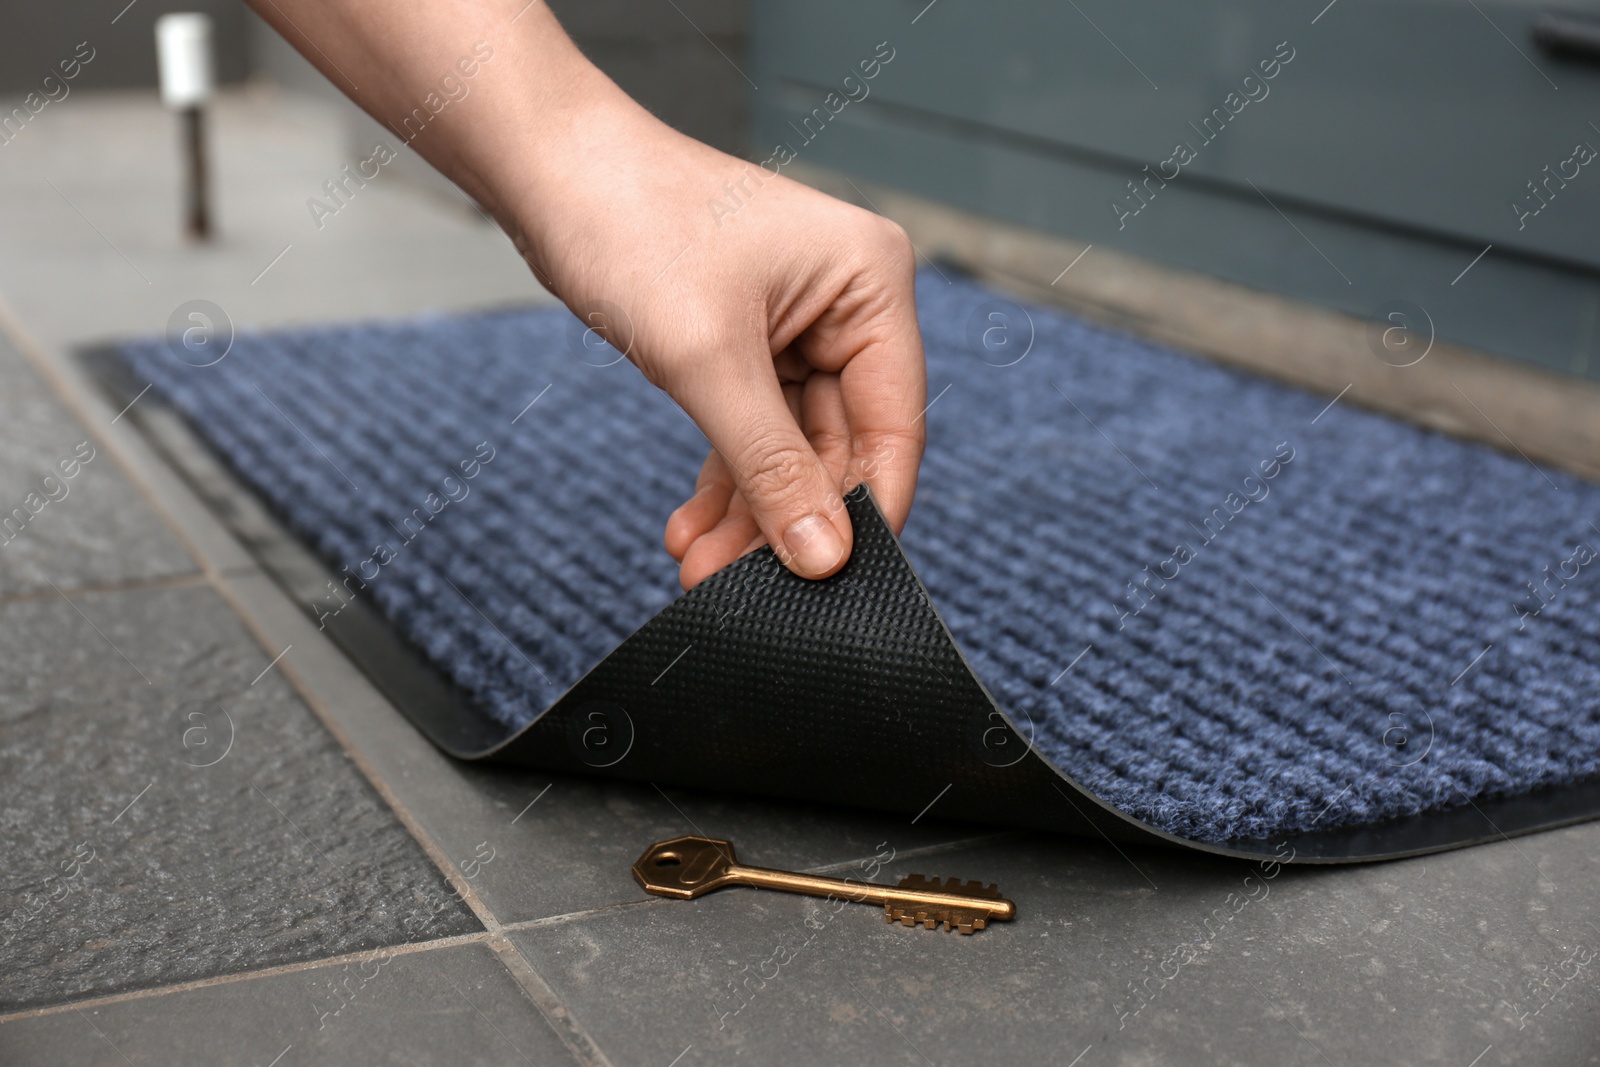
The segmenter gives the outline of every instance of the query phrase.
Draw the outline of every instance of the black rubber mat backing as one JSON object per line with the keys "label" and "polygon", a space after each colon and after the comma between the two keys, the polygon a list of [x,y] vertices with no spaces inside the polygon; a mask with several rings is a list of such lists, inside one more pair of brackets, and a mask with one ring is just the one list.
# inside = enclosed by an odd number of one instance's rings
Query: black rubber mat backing
{"label": "black rubber mat backing", "polygon": [[[853,555],[838,575],[818,583],[797,578],[766,547],[747,555],[683,594],[610,653],[528,726],[515,733],[472,703],[362,597],[318,623],[426,737],[455,757],[689,787],[710,788],[1050,830],[1120,842],[1181,846],[1229,856],[1301,862],[1349,862],[1421,854],[1582,821],[1600,813],[1600,782],[1563,787],[1356,827],[1268,840],[1190,841],[1151,827],[1102,801],[1041,756],[1033,742],[1034,724],[999,707],[969,667],[866,488],[846,498],[856,537]],[[223,467],[171,409],[152,401],[129,411],[133,421],[309,615],[335,576]],[[134,392],[114,357],[100,353],[90,361],[119,398]]]}
{"label": "black rubber mat backing", "polygon": [[1031,722],[1015,720],[992,699],[967,664],[864,486],[846,498],[855,533],[854,554],[839,574],[817,583],[794,576],[768,547],[749,554],[686,593],[629,638],[525,730],[499,741],[460,732],[458,711],[435,717],[411,708],[412,720],[439,745],[456,756],[686,785],[698,785],[916,813],[935,803],[942,816],[1068,832],[1127,842],[1178,844],[1227,855],[1327,862],[1385,858],[1453,847],[1580,818],[1600,804],[1600,787],[1587,800],[1566,789],[1559,798],[1532,796],[1498,804],[1492,821],[1481,805],[1368,827],[1271,841],[1241,840],[1219,845],[1186,841],[1137,822],[1080,787],[1033,750]]}
{"label": "black rubber mat backing", "polygon": [[[1600,812],[1600,785],[1570,787],[1338,831],[1271,840],[1193,842],[1155,829],[1104,803],[1040,756],[1030,743],[1034,727],[998,706],[968,666],[865,487],[846,498],[855,536],[853,557],[834,577],[815,583],[791,575],[768,547],[752,552],[685,593],[619,646],[530,725],[515,734],[472,704],[363,599],[324,621],[324,630],[431,742],[458,758],[683,786],[746,792],[1034,828],[1127,843],[1170,845],[1230,856],[1316,863],[1356,862],[1428,853],[1582,821]],[[211,456],[181,419],[159,404],[134,409],[132,420],[297,603],[308,605],[324,593],[332,572],[282,528],[266,508]],[[98,354],[91,361],[117,394],[129,392],[113,360]]]}

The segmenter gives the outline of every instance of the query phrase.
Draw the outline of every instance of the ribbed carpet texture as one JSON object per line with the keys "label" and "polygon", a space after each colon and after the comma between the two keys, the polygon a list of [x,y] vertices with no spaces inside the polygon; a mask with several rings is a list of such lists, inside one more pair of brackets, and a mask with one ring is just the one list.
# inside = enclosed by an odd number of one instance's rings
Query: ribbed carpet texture
{"label": "ribbed carpet texture", "polygon": [[[1524,461],[1136,340],[1042,307],[1022,307],[971,282],[926,271],[917,290],[929,368],[928,452],[904,547],[978,676],[1054,764],[1123,811],[1173,834],[1213,842],[1350,826],[1600,776],[1600,488]],[[361,579],[395,626],[495,718],[525,724],[677,594],[676,567],[660,546],[663,520],[690,492],[707,443],[685,414],[561,309],[541,308],[241,335],[220,363],[195,367],[161,340],[126,346],[127,359],[324,559]]]}

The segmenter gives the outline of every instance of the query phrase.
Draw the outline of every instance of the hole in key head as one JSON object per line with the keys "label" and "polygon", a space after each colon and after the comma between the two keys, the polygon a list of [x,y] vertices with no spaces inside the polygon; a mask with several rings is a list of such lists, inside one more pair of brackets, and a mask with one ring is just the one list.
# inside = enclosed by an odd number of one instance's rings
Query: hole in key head
{"label": "hole in key head", "polygon": [[659,867],[674,867],[681,864],[681,859],[678,854],[671,852],[665,852],[658,855],[655,859],[655,865]]}

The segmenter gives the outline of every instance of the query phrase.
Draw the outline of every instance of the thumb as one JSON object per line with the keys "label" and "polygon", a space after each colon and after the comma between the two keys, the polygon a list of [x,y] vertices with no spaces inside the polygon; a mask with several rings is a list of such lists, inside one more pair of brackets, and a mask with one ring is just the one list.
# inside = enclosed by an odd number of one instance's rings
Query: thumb
{"label": "thumb", "polygon": [[676,397],[732,471],[736,485],[767,541],[788,568],[802,577],[814,579],[830,576],[848,560],[853,541],[851,525],[839,491],[790,410],[768,355],[757,361],[737,360],[733,378],[700,382]]}

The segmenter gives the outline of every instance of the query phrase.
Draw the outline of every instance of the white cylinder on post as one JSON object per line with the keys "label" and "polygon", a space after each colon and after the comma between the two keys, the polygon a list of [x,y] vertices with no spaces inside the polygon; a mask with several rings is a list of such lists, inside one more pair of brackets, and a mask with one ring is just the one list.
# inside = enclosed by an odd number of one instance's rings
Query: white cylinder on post
{"label": "white cylinder on post", "polygon": [[212,20],[208,15],[200,13],[173,13],[159,16],[155,26],[157,44],[161,99],[165,106],[176,110],[202,105],[210,99],[214,90],[214,68],[212,48]]}
{"label": "white cylinder on post", "polygon": [[207,240],[211,233],[207,172],[205,159],[204,106],[212,97],[215,83],[212,41],[212,19],[204,13],[171,13],[158,17],[155,28],[161,101],[165,106],[179,112],[182,121],[187,180],[186,201],[186,232],[194,239]]}

